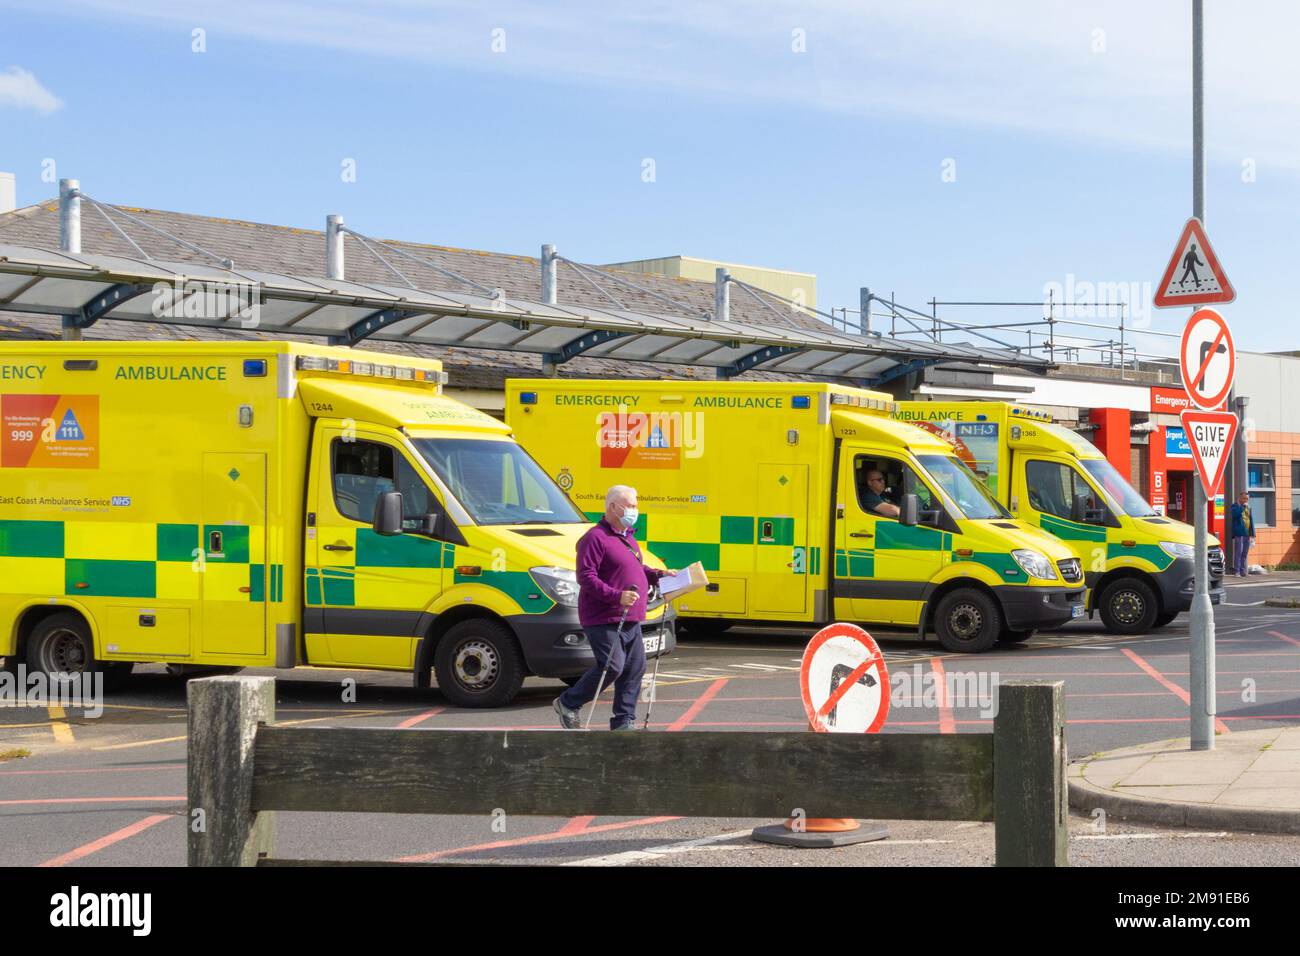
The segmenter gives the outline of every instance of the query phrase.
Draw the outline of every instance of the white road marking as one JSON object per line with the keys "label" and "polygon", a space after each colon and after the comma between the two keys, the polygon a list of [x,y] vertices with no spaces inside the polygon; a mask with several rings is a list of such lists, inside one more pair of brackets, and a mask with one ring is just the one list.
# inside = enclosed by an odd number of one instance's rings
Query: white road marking
{"label": "white road marking", "polygon": [[704,849],[741,849],[741,847],[722,848],[711,845],[751,836],[752,828],[734,831],[675,843],[649,847],[643,850],[631,851],[565,862],[563,866],[621,866]]}
{"label": "white road marking", "polygon": [[1071,839],[1078,840],[1113,840],[1136,839],[1172,839],[1223,838],[1228,836],[1228,831],[1218,831],[1216,832],[1162,833],[1112,834],[1087,834],[1071,835]]}
{"label": "white road marking", "polygon": [[729,665],[734,668],[743,668],[756,669],[762,671],[797,671],[801,668],[787,665],[778,665],[747,663]]}

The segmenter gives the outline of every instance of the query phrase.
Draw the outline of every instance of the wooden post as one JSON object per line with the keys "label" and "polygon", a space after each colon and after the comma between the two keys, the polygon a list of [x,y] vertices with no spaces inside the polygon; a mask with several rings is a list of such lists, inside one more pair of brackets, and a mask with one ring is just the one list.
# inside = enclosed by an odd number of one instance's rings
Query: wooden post
{"label": "wooden post", "polygon": [[998,710],[994,722],[994,781],[995,863],[999,866],[1068,866],[1068,818],[1065,761],[1063,682],[1014,681],[1000,684]]}
{"label": "wooden post", "polygon": [[270,856],[273,848],[273,813],[255,813],[252,808],[253,754],[258,724],[275,721],[275,680],[268,677],[223,676],[191,680],[187,686],[188,718],[188,795],[186,825],[188,833],[187,860],[189,866],[255,866],[260,855]]}

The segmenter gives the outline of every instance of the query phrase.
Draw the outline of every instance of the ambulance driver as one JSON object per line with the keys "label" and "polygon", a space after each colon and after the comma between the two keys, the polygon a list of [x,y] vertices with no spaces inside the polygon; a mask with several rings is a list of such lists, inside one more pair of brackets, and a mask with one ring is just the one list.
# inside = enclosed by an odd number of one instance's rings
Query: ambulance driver
{"label": "ambulance driver", "polygon": [[886,481],[884,474],[877,468],[872,468],[867,472],[866,487],[861,497],[863,508],[872,513],[886,517],[897,518],[900,513],[899,507],[885,499]]}

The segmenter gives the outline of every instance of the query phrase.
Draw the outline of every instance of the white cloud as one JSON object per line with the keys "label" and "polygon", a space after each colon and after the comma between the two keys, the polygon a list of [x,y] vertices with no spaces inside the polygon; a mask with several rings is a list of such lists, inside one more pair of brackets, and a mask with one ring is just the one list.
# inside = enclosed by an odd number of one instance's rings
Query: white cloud
{"label": "white cloud", "polygon": [[[562,82],[619,87],[636,96],[701,96],[742,103],[869,116],[901,116],[939,124],[1029,132],[1143,150],[1187,150],[1190,137],[1190,8],[1185,0],[1095,0],[1087,5],[1055,0],[1001,0],[996,4],[954,0],[808,0],[800,4],[755,0],[719,0],[693,5],[674,0],[643,0],[628,6],[601,0],[569,0],[561,6],[506,0],[487,6],[469,1],[372,0],[361,6],[350,0],[228,0],[219,6],[200,0],[54,0],[53,4],[117,20],[141,20],[208,29],[210,48],[227,37],[306,46]],[[1300,125],[1285,120],[1300,110],[1300,59],[1292,50],[1300,25],[1300,6],[1288,0],[1253,0],[1206,6],[1207,145],[1213,158],[1300,167]],[[506,53],[491,52],[491,31],[506,30]],[[791,31],[805,30],[807,53],[793,52]]]}
{"label": "white cloud", "polygon": [[40,83],[34,74],[17,66],[12,66],[0,73],[0,107],[28,108],[47,114],[58,110],[63,106],[63,102]]}

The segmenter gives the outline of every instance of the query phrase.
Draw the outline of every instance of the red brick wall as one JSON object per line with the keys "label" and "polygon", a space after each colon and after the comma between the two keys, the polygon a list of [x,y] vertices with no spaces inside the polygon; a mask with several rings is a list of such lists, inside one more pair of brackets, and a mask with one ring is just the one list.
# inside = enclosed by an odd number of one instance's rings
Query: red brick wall
{"label": "red brick wall", "polygon": [[[1271,460],[1274,466],[1275,500],[1275,527],[1258,529],[1255,546],[1250,553],[1250,562],[1266,565],[1300,562],[1300,539],[1297,535],[1300,530],[1292,525],[1291,508],[1291,462],[1300,460],[1300,434],[1255,431],[1248,442],[1248,459]],[[1263,520],[1263,515],[1256,514],[1256,521]]]}

